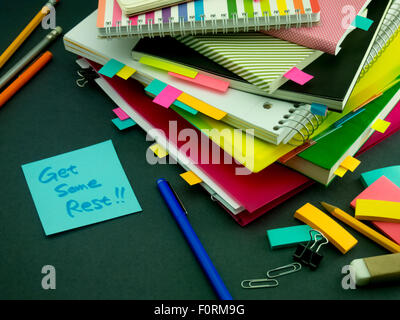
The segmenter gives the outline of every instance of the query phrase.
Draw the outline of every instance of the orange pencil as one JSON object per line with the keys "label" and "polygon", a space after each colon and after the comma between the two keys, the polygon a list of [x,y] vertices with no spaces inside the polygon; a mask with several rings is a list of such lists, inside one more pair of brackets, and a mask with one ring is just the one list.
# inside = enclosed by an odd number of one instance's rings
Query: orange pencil
{"label": "orange pencil", "polygon": [[45,5],[36,15],[25,28],[18,36],[3,53],[0,57],[0,69],[4,65],[15,52],[29,36],[36,28],[40,24],[43,19],[50,11],[50,7],[56,4],[60,0],[49,0]]}
{"label": "orange pencil", "polygon": [[37,73],[51,60],[53,55],[48,51],[44,52],[39,58],[28,67],[25,71],[0,94],[0,108],[20,89]]}

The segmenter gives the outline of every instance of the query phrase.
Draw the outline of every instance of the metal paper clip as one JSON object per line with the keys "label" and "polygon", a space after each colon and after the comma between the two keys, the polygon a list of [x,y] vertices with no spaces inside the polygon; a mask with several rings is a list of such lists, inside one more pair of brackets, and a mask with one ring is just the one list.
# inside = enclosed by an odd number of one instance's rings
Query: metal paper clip
{"label": "metal paper clip", "polygon": [[[265,279],[259,279],[243,280],[241,283],[242,288],[249,289],[266,288],[271,287],[275,287],[279,285],[279,283],[277,280],[273,279],[263,278]],[[262,284],[253,285],[253,283],[260,283]],[[272,284],[267,284],[270,283]]]}
{"label": "metal paper clip", "polygon": [[[270,278],[274,278],[289,274],[296,272],[301,270],[302,267],[300,263],[295,262],[295,263],[290,264],[283,266],[267,271],[267,277]],[[276,274],[272,274],[276,272],[279,272]]]}

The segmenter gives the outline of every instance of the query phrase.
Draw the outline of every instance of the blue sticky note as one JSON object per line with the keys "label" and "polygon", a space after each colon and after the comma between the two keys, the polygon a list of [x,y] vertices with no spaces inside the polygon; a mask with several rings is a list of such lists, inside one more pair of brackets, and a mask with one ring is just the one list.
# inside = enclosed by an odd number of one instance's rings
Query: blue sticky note
{"label": "blue sticky note", "polygon": [[370,185],[380,178],[380,177],[384,176],[390,180],[399,187],[400,187],[400,166],[390,166],[388,167],[380,168],[378,169],[362,173],[361,176],[362,181],[366,187]]}
{"label": "blue sticky note", "polygon": [[280,248],[294,246],[300,243],[309,241],[311,239],[310,230],[312,230],[311,226],[305,225],[300,225],[298,226],[294,226],[267,230],[267,235],[271,249],[275,249]]}
{"label": "blue sticky note", "polygon": [[116,127],[120,130],[124,130],[133,126],[136,124],[134,120],[130,118],[131,119],[121,120],[118,118],[114,118],[116,119],[112,119],[112,121]]}
{"label": "blue sticky note", "polygon": [[111,140],[109,140],[98,144],[27,164],[21,166],[44,230],[46,235],[49,235],[115,218],[141,211],[141,207],[125,174]]}
{"label": "blue sticky note", "polygon": [[177,100],[174,100],[176,101],[172,104],[194,115],[195,115],[199,112],[198,111]]}
{"label": "blue sticky note", "polygon": [[311,112],[316,115],[322,116],[326,116],[327,114],[328,109],[326,105],[324,105],[316,103],[312,103],[311,106]]}
{"label": "blue sticky note", "polygon": [[98,72],[103,75],[111,78],[117,73],[124,67],[124,64],[114,59],[112,59],[108,61]]}
{"label": "blue sticky note", "polygon": [[159,95],[167,86],[167,84],[157,79],[154,79],[146,88],[145,86],[145,91],[146,91],[155,96]]}
{"label": "blue sticky note", "polygon": [[365,17],[357,15],[353,21],[351,25],[355,27],[363,30],[368,31],[370,27],[374,21]]}

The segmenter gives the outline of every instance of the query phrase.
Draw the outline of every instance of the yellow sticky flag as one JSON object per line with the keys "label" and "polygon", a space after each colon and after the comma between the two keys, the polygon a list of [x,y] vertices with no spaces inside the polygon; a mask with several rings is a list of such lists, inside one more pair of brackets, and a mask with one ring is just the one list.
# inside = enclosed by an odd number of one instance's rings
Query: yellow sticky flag
{"label": "yellow sticky flag", "polygon": [[348,156],[340,165],[340,167],[344,167],[343,168],[351,171],[352,172],[360,165],[361,161],[358,160],[351,156]]}
{"label": "yellow sticky flag", "polygon": [[385,222],[400,223],[400,214],[399,216],[400,208],[400,202],[383,201],[379,200],[358,199],[356,202],[356,207],[355,218],[362,220],[382,221]]}
{"label": "yellow sticky flag", "polygon": [[381,133],[385,133],[385,132],[390,125],[391,123],[381,119],[377,119],[373,125],[372,124],[372,129],[373,129]]}
{"label": "yellow sticky flag", "polygon": [[149,147],[159,158],[163,158],[168,155],[168,151],[166,150],[158,144],[156,143]]}
{"label": "yellow sticky flag", "polygon": [[339,166],[339,168],[335,171],[335,175],[336,175],[342,178],[346,173],[348,170],[346,168]]}
{"label": "yellow sticky flag", "polygon": [[196,174],[191,171],[188,171],[179,175],[190,185],[194,185],[202,182],[202,181]]}
{"label": "yellow sticky flag", "polygon": [[180,96],[178,96],[177,100],[183,103],[204,114],[214,119],[219,120],[220,120],[227,115],[227,113],[212,106],[194,97],[183,92]]}
{"label": "yellow sticky flag", "polygon": [[198,71],[175,64],[168,61],[148,56],[144,56],[140,58],[139,62],[143,64],[167,71],[173,72],[190,78],[195,78],[198,73]]}
{"label": "yellow sticky flag", "polygon": [[117,71],[117,75],[125,80],[126,80],[132,76],[136,71],[136,70],[126,65],[118,72]]}

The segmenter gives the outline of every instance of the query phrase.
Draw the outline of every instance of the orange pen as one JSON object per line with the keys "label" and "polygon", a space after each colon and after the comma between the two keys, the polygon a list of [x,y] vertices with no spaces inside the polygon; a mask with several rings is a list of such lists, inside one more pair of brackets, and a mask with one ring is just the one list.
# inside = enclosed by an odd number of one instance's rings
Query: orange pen
{"label": "orange pen", "polygon": [[44,52],[39,58],[28,67],[25,71],[0,94],[0,108],[28,82],[36,74],[52,59],[52,53],[48,51]]}
{"label": "orange pen", "polygon": [[50,6],[55,4],[59,2],[59,0],[49,0],[45,5],[36,15],[18,36],[2,54],[0,57],[0,69],[4,65],[15,52],[29,36],[36,28],[40,24],[43,19],[50,11]]}

